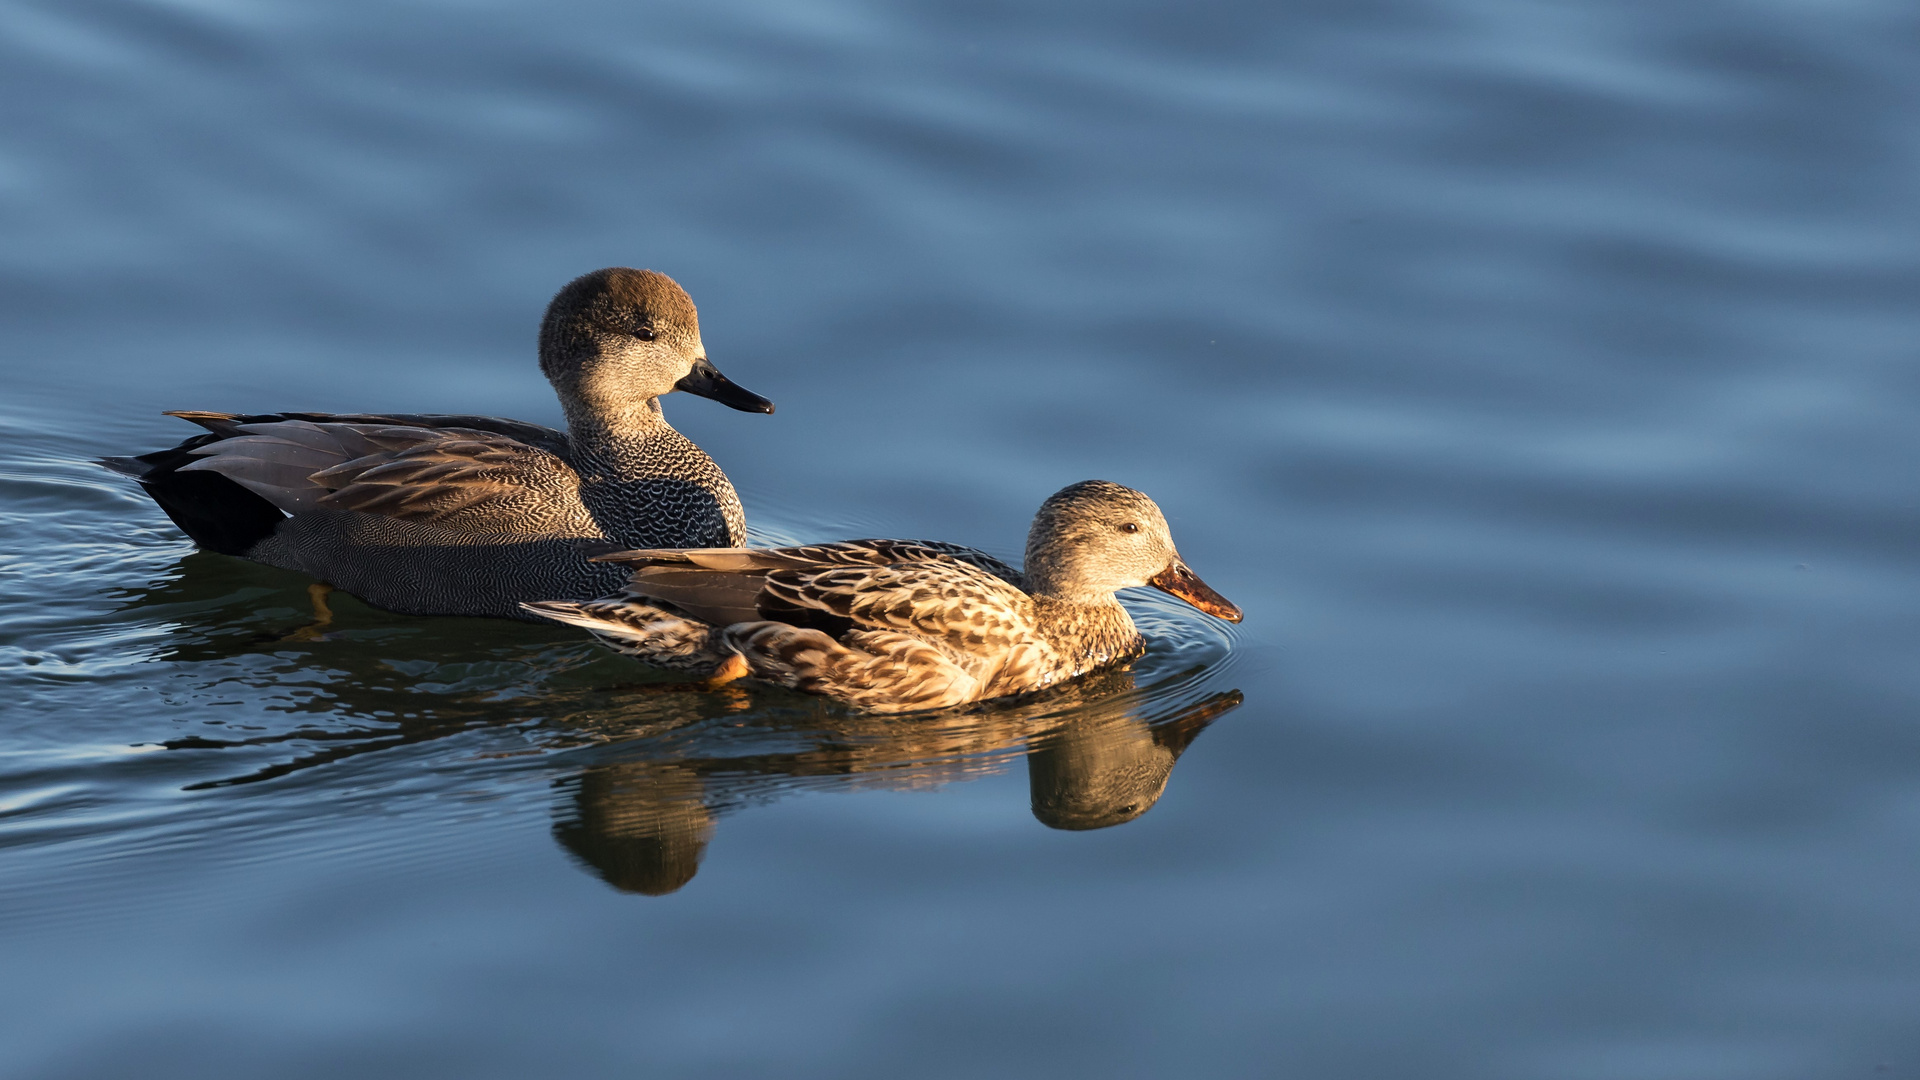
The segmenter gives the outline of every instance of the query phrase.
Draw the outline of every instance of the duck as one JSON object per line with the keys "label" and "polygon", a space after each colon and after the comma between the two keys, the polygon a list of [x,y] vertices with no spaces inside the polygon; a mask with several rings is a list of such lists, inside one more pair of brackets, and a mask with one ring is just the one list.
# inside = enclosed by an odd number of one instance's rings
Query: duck
{"label": "duck", "polygon": [[709,688],[748,678],[836,700],[855,709],[884,713],[941,709],[1038,691],[1141,655],[1145,643],[1116,594],[1119,589],[1145,586],[1165,591],[1213,617],[1239,623],[1243,612],[1202,581],[1180,557],[1162,512],[1149,496],[1114,482],[1090,480],[1068,486],[1046,499],[1032,521],[1021,571],[975,549],[937,541],[873,539],[778,548],[638,549],[595,557],[634,568],[620,591],[591,601],[553,600],[523,603],[527,612],[588,630],[613,649],[664,668],[700,674]]}
{"label": "duck", "polygon": [[471,615],[527,619],[522,600],[596,597],[621,584],[624,571],[587,561],[594,554],[631,548],[741,544],[747,540],[744,510],[730,480],[708,454],[665,421],[659,398],[678,390],[746,412],[773,413],[774,404],[726,379],[707,357],[692,299],[670,276],[652,270],[610,266],[575,278],[552,297],[538,332],[538,364],[562,404],[566,431],[505,418],[454,414],[169,412],[206,430],[174,447],[136,457],[107,457],[98,463],[133,479],[200,548],[312,576],[316,614],[330,618],[321,590],[337,587],[379,608],[410,615]]}

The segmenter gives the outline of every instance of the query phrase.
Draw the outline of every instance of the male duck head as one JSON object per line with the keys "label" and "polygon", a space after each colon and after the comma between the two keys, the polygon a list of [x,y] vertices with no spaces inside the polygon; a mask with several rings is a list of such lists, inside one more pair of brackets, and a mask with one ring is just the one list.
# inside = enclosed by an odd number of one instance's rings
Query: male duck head
{"label": "male duck head", "polygon": [[709,362],[700,337],[696,309],[685,291],[669,277],[654,271],[615,267],[587,273],[564,286],[550,303],[539,334],[539,364],[572,417],[577,409],[597,418],[617,418],[639,411],[654,414],[656,397],[678,389],[714,400],[738,410],[773,413],[773,403],[731,382]]}
{"label": "male duck head", "polygon": [[1032,593],[1075,602],[1096,603],[1108,600],[1120,588],[1149,586],[1174,595],[1206,613],[1231,622],[1241,621],[1241,610],[1205,584],[1180,558],[1163,515],[1152,499],[1135,490],[1106,481],[1092,480],[1071,485],[1045,500],[1034,520],[1027,543],[1024,574]]}

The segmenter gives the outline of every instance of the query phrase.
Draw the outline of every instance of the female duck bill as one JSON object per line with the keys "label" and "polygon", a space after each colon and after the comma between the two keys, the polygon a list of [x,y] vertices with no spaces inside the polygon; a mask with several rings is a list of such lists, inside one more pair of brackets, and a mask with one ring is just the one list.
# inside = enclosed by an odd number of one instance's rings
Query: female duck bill
{"label": "female duck bill", "polygon": [[1148,585],[1181,599],[1203,612],[1230,622],[1237,623],[1243,619],[1242,610],[1215,591],[1202,580],[1177,556],[1168,567],[1148,580]]}

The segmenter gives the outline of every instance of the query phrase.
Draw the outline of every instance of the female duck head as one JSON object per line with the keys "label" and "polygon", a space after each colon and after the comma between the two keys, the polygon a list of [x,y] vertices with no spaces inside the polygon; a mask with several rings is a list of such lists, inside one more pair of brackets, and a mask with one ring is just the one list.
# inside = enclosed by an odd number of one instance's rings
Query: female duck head
{"label": "female duck head", "polygon": [[655,398],[678,388],[741,410],[772,413],[773,403],[730,382],[706,358],[694,305],[683,289],[668,276],[653,271],[614,267],[591,272],[566,284],[550,303],[539,334],[540,367],[558,393],[572,420],[576,410],[609,420],[631,414],[644,421],[656,414]]}
{"label": "female duck head", "polygon": [[1025,574],[1031,593],[1081,603],[1104,603],[1120,588],[1150,586],[1175,595],[1208,614],[1238,623],[1241,611],[1201,581],[1180,558],[1163,515],[1153,500],[1138,491],[1106,481],[1091,480],[1071,485],[1047,499],[1035,517],[1026,548]]}

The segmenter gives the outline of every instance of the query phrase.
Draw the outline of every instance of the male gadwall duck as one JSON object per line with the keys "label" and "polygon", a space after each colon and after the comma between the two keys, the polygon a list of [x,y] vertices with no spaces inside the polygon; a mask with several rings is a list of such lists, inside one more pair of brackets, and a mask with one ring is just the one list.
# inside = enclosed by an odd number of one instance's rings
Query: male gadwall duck
{"label": "male gadwall duck", "polygon": [[304,573],[397,613],[529,617],[517,606],[524,600],[595,597],[620,586],[625,570],[588,561],[587,555],[625,548],[742,544],[746,537],[743,509],[727,477],[704,451],[665,422],[658,397],[678,389],[745,411],[772,413],[772,403],[731,383],[707,360],[694,305],[677,283],[656,271],[609,267],[573,280],[552,299],[539,331],[539,363],[565,409],[566,432],[514,420],[467,415],[173,412],[209,430],[173,448],[133,458],[106,458],[101,464],[134,478],[200,547]]}
{"label": "male gadwall duck", "polygon": [[866,540],[775,549],[642,550],[599,556],[604,561],[638,565],[620,593],[588,602],[555,600],[522,605],[530,612],[591,630],[611,647],[661,666],[706,674],[712,686],[744,676],[828,697],[877,713],[933,709],[1034,691],[1140,654],[1144,643],[1114,593],[1122,588],[1152,585],[1211,615],[1237,623],[1242,612],[1199,579],[1179,557],[1160,509],[1143,493],[1106,481],[1085,481],[1059,491],[1042,505],[1028,535],[1024,575],[978,551],[950,544],[903,540]]}

